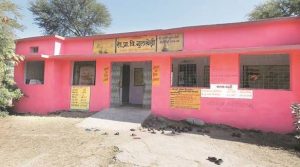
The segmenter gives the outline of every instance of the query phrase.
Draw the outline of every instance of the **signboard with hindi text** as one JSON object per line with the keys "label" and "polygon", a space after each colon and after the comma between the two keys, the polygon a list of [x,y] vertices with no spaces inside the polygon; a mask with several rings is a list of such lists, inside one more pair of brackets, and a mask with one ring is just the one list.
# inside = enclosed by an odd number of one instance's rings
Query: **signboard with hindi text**
{"label": "signboard with hindi text", "polygon": [[214,98],[227,98],[244,99],[253,99],[253,91],[251,90],[235,90],[227,89],[229,90],[221,89],[201,89],[201,97]]}
{"label": "signboard with hindi text", "polygon": [[156,52],[156,36],[140,36],[136,37],[120,38],[118,38],[116,40],[116,53],[133,53],[140,52],[138,53],[149,52]]}
{"label": "signboard with hindi text", "polygon": [[93,52],[95,54],[114,54],[115,52],[115,38],[111,39],[106,39],[96,40],[94,41]]}
{"label": "signboard with hindi text", "polygon": [[161,52],[178,51],[182,51],[183,49],[183,34],[168,34],[166,35],[159,35],[157,38],[157,52]]}
{"label": "signboard with hindi text", "polygon": [[93,52],[95,55],[100,54],[104,54],[127,53],[140,53],[163,52],[167,52],[182,51],[184,47],[184,34],[182,33],[173,33],[175,34],[153,35],[136,36],[130,37],[123,37],[107,39],[96,39],[93,44]]}
{"label": "signboard with hindi text", "polygon": [[171,108],[186,109],[200,109],[200,95],[201,93],[200,88],[171,88],[170,91],[170,104]]}
{"label": "signboard with hindi text", "polygon": [[160,66],[158,65],[154,65],[152,68],[152,85],[156,86],[160,85]]}
{"label": "signboard with hindi text", "polygon": [[88,86],[72,86],[71,91],[71,102],[70,106],[71,110],[89,110],[90,98],[90,87]]}
{"label": "signboard with hindi text", "polygon": [[104,84],[108,84],[109,82],[110,71],[108,66],[106,66],[105,68],[104,66],[103,77],[103,82]]}
{"label": "signboard with hindi text", "polygon": [[239,90],[237,84],[211,84],[210,87],[210,89],[201,89],[201,97],[214,98],[227,98],[244,99],[253,99],[253,91],[251,90]]}

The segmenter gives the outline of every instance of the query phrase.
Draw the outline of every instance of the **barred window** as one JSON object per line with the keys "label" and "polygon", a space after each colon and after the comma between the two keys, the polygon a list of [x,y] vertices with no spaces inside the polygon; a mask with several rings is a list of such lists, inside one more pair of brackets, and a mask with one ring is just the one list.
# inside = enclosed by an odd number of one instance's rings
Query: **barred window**
{"label": "barred window", "polygon": [[28,61],[27,63],[26,61],[25,78],[25,83],[28,84],[44,84],[44,61]]}
{"label": "barred window", "polygon": [[209,58],[207,57],[201,57],[199,58],[184,58],[174,59],[172,62],[172,86],[193,87],[209,87]]}
{"label": "barred window", "polygon": [[241,67],[240,88],[274,89],[290,89],[290,64],[288,55],[273,55],[253,56],[241,56],[240,61]]}
{"label": "barred window", "polygon": [[205,66],[204,67],[204,75],[203,73],[204,77],[204,87],[210,87],[210,67],[211,66],[207,65]]}
{"label": "barred window", "polygon": [[39,47],[35,46],[34,47],[30,47],[30,53],[38,53],[39,49]]}
{"label": "barred window", "polygon": [[82,61],[78,62],[74,62],[73,75],[73,85],[95,85],[96,67],[96,62],[94,61]]}

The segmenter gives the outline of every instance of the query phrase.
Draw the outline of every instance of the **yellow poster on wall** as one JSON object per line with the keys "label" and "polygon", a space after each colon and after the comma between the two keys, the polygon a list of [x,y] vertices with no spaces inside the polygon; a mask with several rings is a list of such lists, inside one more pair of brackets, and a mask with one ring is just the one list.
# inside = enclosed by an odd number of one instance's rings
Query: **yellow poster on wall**
{"label": "yellow poster on wall", "polygon": [[178,51],[182,51],[183,49],[183,34],[168,34],[166,35],[161,35],[157,37],[157,52],[161,52]]}
{"label": "yellow poster on wall", "polygon": [[120,38],[118,38],[116,40],[116,53],[135,53],[152,52],[156,52],[156,36],[140,36],[136,37]]}
{"label": "yellow poster on wall", "polygon": [[114,54],[115,52],[115,40],[114,38],[112,39],[106,39],[96,40],[94,41],[93,50],[94,54]]}
{"label": "yellow poster on wall", "polygon": [[86,86],[72,86],[71,91],[71,107],[70,105],[71,110],[89,110],[90,98],[90,87]]}
{"label": "yellow poster on wall", "polygon": [[106,67],[104,67],[103,78],[103,82],[104,84],[108,84],[109,82],[109,75],[110,71],[108,66]]}
{"label": "yellow poster on wall", "polygon": [[156,86],[160,85],[160,66],[158,65],[154,65],[152,69],[152,85]]}
{"label": "yellow poster on wall", "polygon": [[170,104],[171,108],[186,109],[200,109],[200,97],[201,93],[200,88],[171,88],[170,91]]}

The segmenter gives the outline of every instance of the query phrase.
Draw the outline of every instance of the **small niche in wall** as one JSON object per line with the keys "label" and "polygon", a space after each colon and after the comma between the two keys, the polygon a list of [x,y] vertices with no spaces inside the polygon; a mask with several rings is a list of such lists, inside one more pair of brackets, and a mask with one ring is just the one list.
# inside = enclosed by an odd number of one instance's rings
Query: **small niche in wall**
{"label": "small niche in wall", "polygon": [[31,47],[30,48],[30,53],[38,53],[39,49],[39,47],[35,46]]}

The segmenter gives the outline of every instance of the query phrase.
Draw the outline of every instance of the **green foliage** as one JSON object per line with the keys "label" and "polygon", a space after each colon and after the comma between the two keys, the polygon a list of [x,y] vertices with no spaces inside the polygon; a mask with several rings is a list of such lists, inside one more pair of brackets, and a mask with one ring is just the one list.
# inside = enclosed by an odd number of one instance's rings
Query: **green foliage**
{"label": "green foliage", "polygon": [[9,113],[5,111],[0,111],[0,118],[5,117],[9,115]]}
{"label": "green foliage", "polygon": [[249,15],[249,20],[255,20],[271,18],[280,17],[300,16],[300,0],[269,0],[264,3],[257,6],[255,8]]}
{"label": "green foliage", "polygon": [[4,113],[8,108],[12,106],[12,101],[19,99],[22,95],[21,91],[16,87],[13,78],[13,66],[18,62],[22,60],[22,57],[15,55],[14,51],[15,47],[14,40],[15,35],[14,34],[14,30],[23,28],[18,22],[19,17],[20,19],[20,15],[18,12],[18,8],[15,4],[8,0],[0,0],[0,113],[2,116],[7,114]]}
{"label": "green foliage", "polygon": [[111,18],[109,12],[103,4],[99,3],[95,0],[36,0],[31,2],[29,10],[33,13],[35,22],[39,27],[44,29],[45,34],[51,35],[55,34],[63,36],[85,36],[100,33],[100,29],[109,26],[111,22]]}
{"label": "green foliage", "polygon": [[293,121],[296,132],[295,137],[297,138],[298,142],[298,146],[296,147],[299,151],[300,149],[300,104],[294,103],[296,104],[292,104],[291,106],[292,112],[292,116],[294,121]]}

